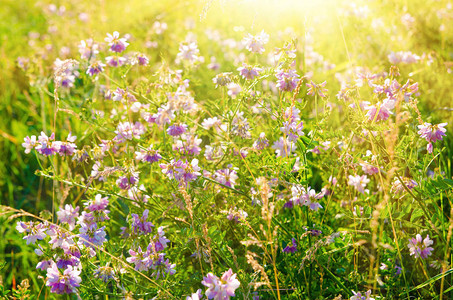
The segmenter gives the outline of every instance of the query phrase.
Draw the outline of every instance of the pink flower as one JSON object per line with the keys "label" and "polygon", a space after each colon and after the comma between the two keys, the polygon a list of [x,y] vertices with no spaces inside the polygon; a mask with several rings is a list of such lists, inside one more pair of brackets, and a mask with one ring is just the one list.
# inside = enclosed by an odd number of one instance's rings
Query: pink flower
{"label": "pink flower", "polygon": [[387,120],[392,113],[391,111],[394,107],[395,101],[389,98],[384,100],[382,104],[380,102],[375,105],[369,105],[364,108],[368,111],[366,115],[368,117],[369,121],[374,121]]}
{"label": "pink flower", "polygon": [[429,239],[429,235],[428,234],[424,240],[422,240],[421,234],[417,234],[415,238],[410,239],[408,245],[411,257],[413,254],[415,258],[421,257],[420,258],[424,259],[431,255],[431,251],[435,250],[431,247],[428,247],[433,244],[433,241]]}
{"label": "pink flower", "polygon": [[444,127],[448,124],[446,123],[442,123],[435,125],[431,125],[431,123],[425,123],[422,125],[418,125],[419,130],[418,133],[419,134],[421,138],[425,138],[427,142],[435,142],[438,140],[442,140],[443,136],[445,136],[446,129]]}
{"label": "pink flower", "polygon": [[212,273],[208,273],[206,277],[203,278],[202,284],[208,288],[206,291],[206,295],[208,299],[223,300],[231,299],[229,298],[235,296],[235,290],[240,286],[240,282],[236,278],[237,275],[232,273],[234,272],[230,269],[224,273],[220,279]]}

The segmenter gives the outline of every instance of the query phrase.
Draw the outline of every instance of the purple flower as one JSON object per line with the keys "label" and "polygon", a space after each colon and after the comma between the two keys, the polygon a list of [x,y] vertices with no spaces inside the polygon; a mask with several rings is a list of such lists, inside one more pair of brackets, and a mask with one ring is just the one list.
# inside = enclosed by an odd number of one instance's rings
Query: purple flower
{"label": "purple flower", "polygon": [[127,61],[127,59],[123,57],[119,56],[108,56],[107,58],[106,56],[106,61],[107,65],[112,66],[110,67],[114,67],[123,66]]}
{"label": "purple flower", "polygon": [[409,243],[408,245],[411,257],[413,254],[415,258],[421,257],[420,258],[424,259],[431,255],[431,251],[435,250],[431,247],[430,247],[433,243],[433,241],[429,239],[429,235],[427,235],[425,239],[422,240],[422,236],[418,234],[417,233],[416,238],[409,239]]}
{"label": "purple flower", "polygon": [[30,244],[35,244],[37,240],[42,240],[47,236],[45,232],[46,228],[46,227],[43,223],[39,223],[35,224],[35,223],[31,221],[29,222],[17,222],[17,224],[16,229],[21,233],[27,233],[27,234],[23,239],[27,240],[27,245]]}
{"label": "purple flower", "polygon": [[22,143],[22,145],[25,149],[25,153],[27,154],[31,152],[31,150],[37,147],[38,146],[38,142],[37,141],[36,136],[32,135],[34,136],[28,137],[28,136],[24,138],[24,143]]}
{"label": "purple flower", "polygon": [[97,223],[93,223],[88,225],[82,222],[80,230],[79,228],[80,235],[79,233],[80,241],[81,243],[88,247],[94,247],[94,246],[90,244],[93,244],[97,246],[102,246],[102,244],[106,241],[106,237],[105,226],[98,228],[98,227]]}
{"label": "purple flower", "polygon": [[296,72],[295,70],[291,69],[285,70],[281,69],[277,69],[276,72],[277,82],[277,86],[280,90],[285,91],[292,91],[296,88],[299,81],[299,76]]}
{"label": "purple flower", "polygon": [[215,180],[226,186],[233,188],[235,187],[236,181],[238,178],[236,170],[226,168],[228,169],[225,169],[217,170],[213,176]]}
{"label": "purple flower", "polygon": [[120,53],[124,51],[129,44],[125,38],[121,38],[119,37],[119,33],[116,31],[111,34],[107,33],[107,38],[105,38],[105,41],[109,44],[110,48],[110,51]]}
{"label": "purple flower", "polygon": [[87,70],[86,74],[93,76],[98,74],[104,71],[103,70],[103,69],[106,65],[99,61],[97,61],[92,63],[91,63]]}
{"label": "purple flower", "polygon": [[86,207],[86,208],[92,212],[97,211],[104,211],[107,207],[109,203],[108,198],[109,197],[102,197],[102,195],[101,194],[97,194],[94,200],[91,200],[84,204]]}
{"label": "purple flower", "polygon": [[158,150],[153,149],[153,145],[151,145],[145,150],[140,150],[139,152],[135,152],[135,158],[144,162],[148,162],[150,163],[157,162],[162,159],[162,157],[158,152]]}
{"label": "purple flower", "polygon": [[237,275],[232,273],[234,272],[230,269],[224,273],[220,279],[212,273],[208,273],[206,277],[203,278],[202,284],[208,288],[205,293],[208,299],[223,300],[231,299],[229,298],[235,296],[235,290],[240,286],[240,282],[236,278]]}
{"label": "purple flower", "polygon": [[254,149],[259,150],[263,150],[263,149],[268,147],[269,146],[269,142],[267,138],[265,137],[265,133],[263,132],[261,132],[259,138],[254,142],[253,147]]}
{"label": "purple flower", "polygon": [[166,238],[165,233],[162,226],[158,228],[158,235],[153,237],[153,240],[157,240],[154,245],[156,251],[158,252],[163,250],[167,247],[167,243],[171,241],[170,240]]}
{"label": "purple flower", "polygon": [[149,213],[149,209],[147,209],[143,211],[142,217],[140,217],[136,214],[131,214],[132,219],[131,228],[131,232],[134,234],[140,234],[138,235],[151,233],[154,226],[152,223],[147,221]]}
{"label": "purple flower", "polygon": [[200,289],[199,288],[195,294],[194,292],[191,296],[187,296],[186,299],[187,300],[201,300],[203,296],[202,294],[202,290]]}
{"label": "purple flower", "polygon": [[121,189],[126,190],[130,189],[133,186],[138,182],[139,178],[139,173],[131,170],[127,175],[120,176],[116,181],[117,186]]}
{"label": "purple flower", "polygon": [[106,266],[98,267],[94,272],[94,277],[98,278],[104,281],[104,282],[108,282],[109,280],[114,278],[115,273],[113,268],[108,266]]}
{"label": "purple flower", "polygon": [[304,135],[303,128],[303,123],[302,121],[298,122],[294,121],[294,122],[285,121],[284,123],[283,121],[283,127],[280,127],[280,129],[287,137],[289,141],[296,141],[299,137]]}
{"label": "purple flower", "polygon": [[442,140],[443,136],[445,136],[446,129],[444,127],[448,124],[446,123],[442,123],[435,125],[430,124],[432,123],[425,123],[422,125],[418,125],[419,130],[418,133],[419,134],[421,138],[425,138],[427,142],[432,143],[432,142],[436,142],[438,140]]}
{"label": "purple flower", "polygon": [[51,293],[64,294],[76,293],[81,281],[80,275],[81,271],[77,268],[70,266],[68,266],[64,271],[62,275],[54,262],[52,266],[47,269],[47,277],[46,286],[51,286]]}
{"label": "purple flower", "polygon": [[292,238],[292,244],[290,245],[288,244],[283,250],[283,252],[292,253],[298,252],[297,251],[297,244],[295,238]]}
{"label": "purple flower", "polygon": [[174,124],[170,126],[169,126],[167,130],[167,133],[172,136],[176,137],[181,135],[187,131],[188,127],[186,124]]}
{"label": "purple flower", "polygon": [[[392,185],[391,192],[395,194],[399,194],[405,190],[405,189],[398,177],[395,177],[393,182]],[[418,186],[417,182],[415,180],[405,177],[402,178],[402,179],[407,188],[411,190],[412,189],[416,186]]]}
{"label": "purple flower", "polygon": [[286,157],[290,156],[293,151],[294,153],[297,148],[296,144],[288,139],[283,137],[279,137],[281,138],[277,141],[275,141],[272,147],[275,151],[277,157]]}
{"label": "purple flower", "polygon": [[379,121],[383,120],[383,121],[387,120],[392,113],[391,111],[394,107],[395,103],[395,101],[389,98],[383,101],[383,103],[380,103],[380,102],[375,105],[369,105],[364,108],[368,111],[367,112],[366,116],[368,117],[369,121]]}
{"label": "purple flower", "polygon": [[185,166],[183,161],[179,160],[175,161],[175,159],[173,159],[167,164],[161,164],[159,165],[162,170],[162,174],[163,172],[169,179],[173,179],[180,180],[184,174],[184,170]]}
{"label": "purple flower", "polygon": [[364,294],[366,295],[362,295],[362,294],[363,293],[359,292],[352,291],[354,295],[350,297],[350,300],[374,300],[374,298],[371,298],[371,290],[369,290]]}
{"label": "purple flower", "polygon": [[317,93],[320,97],[325,98],[326,96],[324,93],[328,92],[328,90],[324,88],[326,84],[326,81],[323,82],[319,84],[315,84],[313,81],[309,81],[311,82],[306,84],[306,85],[308,88],[307,95],[315,96]]}
{"label": "purple flower", "polygon": [[66,142],[54,142],[55,147],[58,154],[62,156],[69,156],[73,155],[77,148],[77,147],[74,143],[77,137],[76,136],[72,136],[70,132],[67,137]]}
{"label": "purple flower", "polygon": [[39,144],[35,149],[40,153],[46,156],[53,155],[57,152],[56,146],[57,146],[54,142],[55,138],[55,134],[53,132],[49,138],[44,132],[41,132],[41,134],[38,138]]}
{"label": "purple flower", "polygon": [[262,72],[262,68],[251,66],[244,63],[243,62],[243,66],[237,69],[240,73],[240,74],[243,78],[248,80],[252,80],[256,77],[259,76],[259,73]]}
{"label": "purple flower", "polygon": [[62,223],[66,223],[69,225],[69,229],[72,230],[75,228],[75,219],[78,218],[79,214],[78,212],[80,208],[78,207],[74,208],[72,205],[66,204],[64,209],[60,208],[60,209],[57,213],[58,220]]}
{"label": "purple flower", "polygon": [[199,50],[196,42],[192,42],[188,43],[181,43],[179,47],[179,52],[177,55],[176,62],[179,63],[184,60],[188,61],[189,63],[193,63],[199,60],[200,60],[199,54]]}
{"label": "purple flower", "polygon": [[149,268],[149,262],[150,260],[148,251],[144,252],[142,250],[140,246],[139,246],[137,250],[138,251],[135,251],[131,249],[129,251],[129,255],[130,253],[131,257],[126,258],[126,261],[135,265],[135,270],[140,271],[147,271]]}

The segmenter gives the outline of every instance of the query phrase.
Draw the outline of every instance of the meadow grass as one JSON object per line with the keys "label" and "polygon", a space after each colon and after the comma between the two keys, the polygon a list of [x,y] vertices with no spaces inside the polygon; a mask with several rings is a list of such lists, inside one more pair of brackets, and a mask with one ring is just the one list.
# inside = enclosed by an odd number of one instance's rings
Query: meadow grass
{"label": "meadow grass", "polygon": [[[453,9],[447,1],[368,1],[355,4],[347,1],[126,1],[59,1],[54,12],[50,1],[5,1],[0,12],[0,163],[1,226],[0,255],[0,296],[32,299],[119,298],[185,298],[200,289],[207,291],[209,274],[219,277],[230,268],[240,283],[234,294],[242,299],[319,299],[348,298],[370,290],[374,299],[453,298],[451,239],[452,229],[452,113]],[[57,211],[67,203],[83,210],[98,193],[109,199],[110,221],[106,222],[106,242],[99,244],[82,235],[79,226],[75,231],[81,251],[82,281],[76,292],[63,297],[49,292],[45,271],[35,270],[40,259],[15,228],[18,221],[44,221],[54,224],[60,232],[71,232],[71,228],[57,217]],[[127,53],[141,52],[150,60],[147,66],[106,67],[97,77],[86,74],[89,62],[80,58],[78,43],[90,38],[101,44],[100,57],[111,55],[104,37],[115,31],[129,35]],[[199,111],[179,107],[175,120],[188,126],[201,140],[201,155],[187,154],[167,131],[170,124],[154,124],[143,121],[143,113],[157,113],[177,90],[188,98],[193,97]],[[374,103],[385,100],[365,79],[363,86],[356,83],[359,74],[378,74],[373,84],[384,85],[384,79],[418,84],[418,93],[405,100],[402,92],[394,94],[396,105],[387,119],[368,118],[363,101]],[[46,156],[35,150],[25,155],[22,144],[26,136],[39,135],[42,130],[48,135],[55,131],[57,141],[63,141],[69,132],[77,136],[77,150],[87,149],[89,163],[78,163],[66,156]],[[170,241],[164,255],[175,265],[176,273],[157,278],[154,269],[140,269],[128,259],[140,244],[144,250],[161,225]],[[79,60],[78,74],[70,90],[55,84],[55,58]],[[191,162],[197,157],[201,169],[195,180],[176,178],[163,173],[159,163],[169,166],[172,159]],[[427,153],[425,140],[417,133],[422,122],[446,123],[446,137],[434,143],[434,153]],[[152,233],[121,239],[121,227],[133,226],[133,214],[141,216],[146,208],[155,227]],[[288,132],[280,129],[297,114],[293,109],[298,108],[304,131],[296,133],[295,151],[275,144],[281,138],[286,142]],[[295,71],[303,79],[290,92],[275,88],[279,67]],[[175,63],[182,41],[195,41],[204,61]],[[241,40],[248,34],[257,35],[263,30],[270,36],[263,55],[246,50]],[[121,134],[120,123],[141,121],[148,131],[121,142],[112,138]],[[416,257],[407,244],[418,234],[434,241],[430,255]],[[144,107],[134,112],[128,100],[112,101],[104,93],[121,88],[131,92]],[[152,142],[163,158],[150,166],[138,161],[134,152],[145,150]],[[365,192],[348,177],[363,175],[362,165],[365,161],[380,170],[369,177]],[[421,57],[415,63],[390,63],[389,53],[407,50]],[[143,190],[123,189],[116,179],[133,176],[132,168],[138,171]],[[237,71],[243,61],[263,69],[257,78],[247,81]],[[226,77],[243,89],[236,97],[232,87],[213,84],[213,78],[226,71]],[[95,161],[119,170],[105,171],[105,183],[90,175]],[[106,283],[93,276],[99,266],[111,266],[116,274]],[[293,58],[284,53],[280,60],[273,60],[271,52],[286,45],[297,55]],[[310,80],[318,84],[326,80],[327,96],[310,92]],[[225,129],[206,129],[203,120],[217,116]],[[111,140],[111,148],[97,160],[101,140]],[[264,131],[269,145],[261,150],[253,144]],[[208,159],[206,146],[212,146],[222,154]],[[156,21],[169,25],[160,35],[153,27]],[[47,256],[62,254],[43,244]],[[26,278],[31,286],[21,290],[18,286]],[[220,69],[209,68],[213,56]],[[316,211],[305,200],[322,205]],[[22,69],[17,58],[28,59]],[[292,238],[298,249],[291,254]],[[173,71],[183,69],[181,77]],[[418,184],[410,187],[410,178]],[[405,182],[396,187],[394,181]]]}

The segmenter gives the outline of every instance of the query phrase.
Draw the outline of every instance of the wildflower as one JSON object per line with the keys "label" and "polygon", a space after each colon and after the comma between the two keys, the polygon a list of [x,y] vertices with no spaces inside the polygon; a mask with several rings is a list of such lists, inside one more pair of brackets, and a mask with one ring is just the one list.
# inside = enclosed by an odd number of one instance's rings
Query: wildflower
{"label": "wildflower", "polygon": [[435,125],[430,124],[432,123],[425,123],[422,125],[418,125],[419,130],[418,133],[419,134],[421,138],[425,138],[428,143],[427,150],[431,154],[433,150],[433,146],[432,143],[437,141],[438,140],[442,140],[445,135],[446,130],[444,127],[448,124],[446,123],[442,123]]}
{"label": "wildflower", "polygon": [[399,194],[405,190],[405,189],[403,185],[404,182],[404,186],[405,184],[407,188],[411,190],[412,189],[416,186],[418,185],[416,181],[412,179],[405,177],[402,178],[403,181],[403,184],[398,177],[395,177],[393,182],[392,185],[391,192],[395,194]]}
{"label": "wildflower", "polygon": [[38,138],[39,144],[35,149],[40,153],[46,156],[54,155],[57,151],[57,144],[54,143],[55,137],[55,133],[52,133],[50,137],[49,137],[43,132],[41,132],[41,134]]}
{"label": "wildflower", "polygon": [[226,300],[230,298],[235,296],[235,290],[240,286],[240,282],[236,278],[236,274],[233,274],[233,272],[230,268],[228,271],[224,273],[220,279],[212,273],[208,273],[207,276],[203,278],[202,284],[208,288],[205,293],[208,299],[222,300]]}
{"label": "wildflower", "polygon": [[202,290],[200,289],[199,288],[195,294],[194,292],[191,296],[187,296],[186,299],[187,300],[201,300],[203,296],[202,294]]}
{"label": "wildflower", "polygon": [[298,122],[292,122],[287,121],[283,122],[283,127],[280,127],[280,129],[287,137],[289,141],[297,141],[298,138],[304,135],[303,128],[303,122],[301,121],[297,123]]}
{"label": "wildflower", "polygon": [[367,112],[366,116],[368,117],[369,121],[379,121],[383,120],[383,121],[387,120],[392,113],[391,111],[394,107],[395,103],[395,101],[389,98],[388,98],[383,101],[383,103],[379,102],[375,105],[368,105],[364,108],[368,111]]}
{"label": "wildflower", "polygon": [[198,146],[201,144],[202,140],[197,136],[190,133],[186,133],[188,134],[182,134],[180,140],[176,140],[174,144],[173,145],[173,150],[178,151],[183,154],[188,155],[198,155],[202,149]]}
{"label": "wildflower", "polygon": [[429,235],[427,235],[425,239],[422,240],[422,236],[418,233],[415,238],[410,239],[408,245],[411,257],[413,254],[415,258],[421,257],[420,258],[424,259],[431,255],[431,251],[435,250],[431,247],[430,247],[433,243],[433,241],[429,239]]}
{"label": "wildflower", "polygon": [[389,62],[392,64],[397,64],[401,63],[408,64],[415,63],[420,60],[420,56],[416,55],[409,51],[400,51],[398,52],[391,52],[388,56]]}
{"label": "wildflower", "polygon": [[262,72],[262,68],[256,67],[251,66],[244,63],[243,63],[242,67],[241,67],[237,69],[240,73],[240,74],[243,78],[248,80],[252,80],[256,77],[259,76],[259,73]]}
{"label": "wildflower", "polygon": [[79,214],[78,212],[80,208],[78,207],[74,208],[74,207],[68,204],[66,204],[64,209],[60,208],[60,209],[57,213],[58,220],[63,223],[67,223],[69,225],[69,229],[72,230],[75,228],[75,220],[78,216]]}
{"label": "wildflower", "polygon": [[45,232],[46,228],[43,223],[39,223],[35,224],[35,223],[31,221],[29,222],[17,222],[16,230],[18,230],[20,234],[21,233],[27,233],[27,234],[23,239],[27,240],[27,245],[31,243],[31,244],[35,244],[37,240],[42,240],[47,236]]}
{"label": "wildflower", "polygon": [[297,147],[294,142],[293,142],[288,139],[282,137],[277,141],[275,141],[272,147],[275,151],[277,157],[286,157],[288,156],[297,149]]}
{"label": "wildflower", "polygon": [[107,38],[105,38],[105,41],[109,44],[110,48],[110,51],[120,53],[124,51],[129,44],[126,39],[127,38],[121,38],[119,37],[119,33],[116,31],[111,34],[107,33]]}
{"label": "wildflower", "polygon": [[159,153],[158,150],[153,149],[153,145],[151,145],[145,150],[140,150],[139,152],[135,152],[135,157],[137,160],[141,160],[143,162],[148,162],[150,163],[157,162],[162,159],[162,157]]}
{"label": "wildflower", "polygon": [[152,223],[147,221],[149,213],[149,209],[147,209],[143,211],[142,217],[140,217],[136,214],[131,214],[132,220],[131,228],[131,232],[136,235],[138,234],[141,235],[151,233],[154,226]]}
{"label": "wildflower", "polygon": [[104,282],[108,282],[109,280],[114,278],[115,273],[113,268],[108,266],[106,266],[98,267],[94,272],[94,277],[98,278],[104,281]]}
{"label": "wildflower", "polygon": [[88,225],[86,223],[82,223],[80,228],[79,231],[80,232],[79,236],[81,240],[80,242],[86,246],[93,247],[94,247],[92,244],[99,246],[103,246],[102,245],[106,240],[105,236],[106,238],[105,226],[102,227],[98,229],[98,227],[97,223],[93,223]]}
{"label": "wildflower", "polygon": [[54,262],[47,270],[46,286],[52,287],[50,292],[60,294],[68,294],[77,292],[76,288],[80,286],[81,279],[79,275],[80,275],[81,271],[77,268],[68,265],[64,271],[62,275]]}
{"label": "wildflower", "polygon": [[167,246],[167,242],[168,243],[171,241],[167,238],[166,238],[164,230],[164,227],[160,226],[157,231],[158,235],[153,237],[153,241],[157,239],[157,241],[154,246],[156,251],[160,251],[164,250]]}
{"label": "wildflower", "polygon": [[119,56],[109,56],[105,58],[106,60],[107,65],[112,66],[110,67],[114,67],[123,66],[127,61],[127,59],[123,57]]}
{"label": "wildflower", "polygon": [[227,94],[232,98],[235,99],[236,97],[242,90],[241,86],[239,84],[231,82],[227,86],[228,90]]}
{"label": "wildflower", "polygon": [[368,192],[370,191],[364,189],[366,186],[370,181],[367,177],[366,175],[361,175],[363,176],[357,175],[355,176],[349,175],[349,180],[348,184],[355,187],[357,191],[363,194],[365,192],[369,193]]}
{"label": "wildflower", "polygon": [[98,48],[98,44],[97,44],[92,40],[94,39],[87,39],[86,41],[82,40],[78,46],[80,55],[82,59],[89,60],[92,58],[97,57],[95,56],[99,53]]}
{"label": "wildflower", "polygon": [[250,125],[248,121],[244,116],[244,112],[238,112],[233,119],[231,123],[231,133],[234,135],[239,136],[245,139],[250,139],[251,137],[250,129]]}
{"label": "wildflower", "polygon": [[319,84],[315,84],[313,81],[309,81],[311,82],[306,84],[306,85],[308,88],[307,95],[315,96],[317,93],[320,97],[325,98],[326,96],[324,93],[328,92],[328,90],[324,88],[326,85],[326,81],[323,82]]}
{"label": "wildflower", "polygon": [[173,159],[167,164],[161,164],[159,165],[162,170],[162,174],[163,173],[170,179],[174,179],[178,180],[183,176],[184,172],[184,165],[183,161],[179,160],[175,161],[175,159]]}
{"label": "wildflower", "polygon": [[350,297],[350,300],[374,300],[374,298],[371,298],[371,290],[368,290],[363,296],[361,292],[357,292],[357,293],[353,291],[353,293],[354,295]]}
{"label": "wildflower", "polygon": [[232,82],[232,73],[230,72],[226,72],[218,74],[212,79],[213,83],[216,85],[216,89],[219,86],[226,86],[230,83]]}
{"label": "wildflower", "polygon": [[291,246],[289,243],[283,250],[283,252],[292,253],[298,252],[297,251],[297,244],[295,238],[292,238],[292,241]]}
{"label": "wildflower", "polygon": [[167,23],[163,22],[155,21],[152,26],[152,30],[155,34],[159,35],[163,34],[163,32],[167,30],[168,26]]}
{"label": "wildflower", "polygon": [[130,253],[131,257],[126,258],[126,261],[135,265],[135,270],[140,271],[147,271],[148,269],[150,259],[149,256],[149,252],[147,251],[143,252],[140,246],[139,246],[137,250],[138,251],[135,251],[131,249],[129,251],[129,255]]}
{"label": "wildflower", "polygon": [[104,71],[103,70],[103,69],[106,65],[99,61],[91,63],[86,72],[87,75],[93,76],[98,74]]}
{"label": "wildflower", "polygon": [[186,183],[193,181],[194,181],[202,174],[199,172],[201,169],[198,165],[198,159],[193,159],[190,164],[186,162],[184,165],[184,171],[183,178]]}
{"label": "wildflower", "polygon": [[259,150],[263,150],[263,149],[268,147],[269,145],[269,141],[266,139],[265,134],[264,132],[261,132],[258,139],[254,142],[253,147],[254,149]]}
{"label": "wildflower", "polygon": [[243,40],[243,44],[245,45],[246,49],[252,52],[261,54],[265,51],[264,46],[264,45],[268,43],[269,39],[269,35],[264,32],[264,29],[261,33],[255,36],[248,34]]}
{"label": "wildflower", "polygon": [[69,156],[73,155],[77,148],[77,147],[74,143],[77,137],[76,136],[72,136],[70,132],[65,142],[60,141],[54,142],[54,147],[55,147],[58,154],[62,156],[66,155]]}
{"label": "wildflower", "polygon": [[214,175],[214,179],[222,184],[231,188],[235,188],[236,181],[238,178],[236,170],[227,168],[228,169],[217,170]]}
{"label": "wildflower", "polygon": [[185,124],[174,124],[170,126],[169,126],[167,130],[167,133],[172,136],[179,136],[186,132],[186,131],[188,128],[189,127]]}
{"label": "wildflower", "polygon": [[277,69],[276,71],[277,83],[276,87],[283,91],[292,91],[296,88],[299,81],[299,76],[296,72],[295,70],[291,69],[285,70],[281,69]]}
{"label": "wildflower", "polygon": [[363,167],[362,168],[363,172],[369,175],[377,174],[379,171],[380,170],[376,167],[370,164],[365,161],[365,162],[359,164]]}
{"label": "wildflower", "polygon": [[199,60],[200,60],[199,54],[199,50],[197,45],[194,41],[189,43],[181,43],[179,47],[179,51],[180,51],[177,55],[176,62],[179,63],[184,60],[188,61],[189,63],[193,63]]}
{"label": "wildflower", "polygon": [[109,197],[102,197],[102,195],[101,194],[97,194],[94,200],[91,200],[84,204],[88,210],[92,212],[97,211],[104,211],[107,207],[109,203],[108,198]]}
{"label": "wildflower", "polygon": [[23,151],[27,154],[30,153],[32,149],[36,148],[38,145],[38,143],[36,139],[36,136],[32,135],[34,136],[28,137],[28,136],[24,138],[24,143],[22,143],[22,145],[25,149],[25,151]]}
{"label": "wildflower", "polygon": [[125,175],[119,177],[116,181],[117,186],[121,189],[126,190],[130,189],[133,186],[138,182],[139,178],[138,172],[130,171],[129,174]]}

